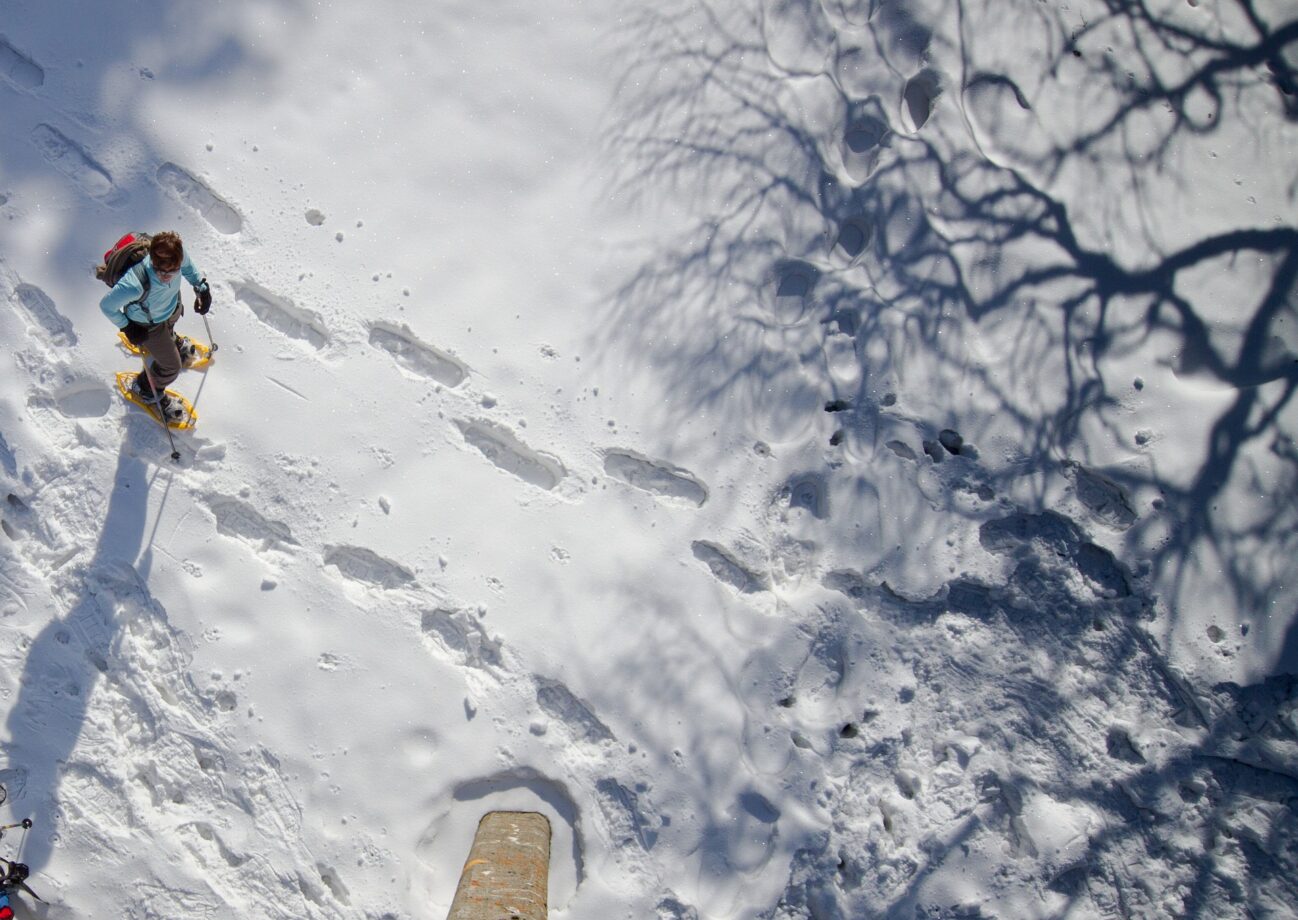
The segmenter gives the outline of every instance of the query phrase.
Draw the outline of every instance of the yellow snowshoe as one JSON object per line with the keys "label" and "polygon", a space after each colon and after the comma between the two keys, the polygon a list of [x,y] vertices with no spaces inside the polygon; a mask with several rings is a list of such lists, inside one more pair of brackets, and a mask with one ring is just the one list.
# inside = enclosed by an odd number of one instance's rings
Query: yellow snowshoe
{"label": "yellow snowshoe", "polygon": [[168,389],[162,391],[165,399],[162,403],[148,401],[140,393],[136,386],[136,380],[139,376],[139,372],[123,371],[116,374],[117,389],[125,399],[146,411],[160,424],[175,430],[186,430],[194,428],[198,419],[195,411],[190,401],[175,391]]}

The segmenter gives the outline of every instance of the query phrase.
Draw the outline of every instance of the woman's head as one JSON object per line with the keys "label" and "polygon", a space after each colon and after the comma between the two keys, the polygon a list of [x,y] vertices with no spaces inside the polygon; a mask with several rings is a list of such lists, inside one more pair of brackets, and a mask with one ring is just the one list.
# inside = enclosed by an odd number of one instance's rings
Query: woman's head
{"label": "woman's head", "polygon": [[179,270],[183,260],[183,246],[179,235],[172,231],[163,231],[151,237],[149,253],[155,271],[168,274]]}

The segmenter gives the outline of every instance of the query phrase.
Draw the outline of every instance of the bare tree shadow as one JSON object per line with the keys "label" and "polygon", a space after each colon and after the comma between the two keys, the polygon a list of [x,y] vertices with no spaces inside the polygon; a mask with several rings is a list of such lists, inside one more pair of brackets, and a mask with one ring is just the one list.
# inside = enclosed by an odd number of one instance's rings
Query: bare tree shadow
{"label": "bare tree shadow", "polygon": [[[1086,456],[1098,430],[1112,443],[1130,446],[1117,418],[1130,378],[1115,379],[1123,357],[1158,340],[1177,376],[1231,389],[1235,399],[1210,428],[1195,480],[1179,483],[1155,470],[1115,472],[1116,486],[1129,493],[1161,493],[1162,519],[1144,518],[1130,538],[1174,520],[1173,534],[1156,550],[1159,571],[1186,570],[1209,555],[1224,562],[1226,584],[1242,610],[1284,599],[1291,566],[1271,576],[1249,562],[1258,544],[1287,546],[1296,520],[1286,501],[1241,523],[1216,511],[1228,485],[1247,473],[1248,457],[1269,441],[1279,456],[1292,441],[1281,425],[1298,380],[1298,227],[1286,226],[1228,229],[1136,263],[1089,242],[1066,203],[1031,178],[1095,156],[1101,141],[1156,103],[1180,112],[1139,161],[1168,156],[1172,140],[1196,128],[1184,112],[1198,87],[1223,106],[1223,86],[1266,85],[1250,68],[1265,61],[1281,93],[1292,76],[1284,57],[1298,44],[1298,22],[1271,29],[1244,3],[1258,41],[1242,46],[1162,20],[1139,4],[1113,3],[1107,32],[1126,29],[1128,45],[1153,61],[1148,32],[1199,68],[1174,87],[1150,79],[1106,87],[1110,109],[1100,128],[1040,153],[1031,171],[1006,168],[942,133],[901,132],[885,98],[850,93],[842,37],[821,52],[836,65],[803,70],[780,64],[768,41],[774,16],[719,11],[697,5],[697,32],[682,28],[689,15],[643,14],[632,28],[640,54],[627,69],[628,107],[610,144],[626,165],[620,190],[633,203],[664,189],[692,194],[696,215],[677,240],[658,242],[613,299],[613,327],[635,332],[644,358],[679,382],[676,411],[758,419],[777,434],[830,399],[843,399],[861,414],[876,412],[892,381],[923,364],[940,374],[971,376],[996,406],[985,414],[1017,441],[1018,461],[1010,476]],[[1259,291],[1229,336],[1195,287],[1201,277],[1241,264],[1258,265]],[[969,360],[966,341],[981,325],[1018,325],[1015,352],[992,365]],[[902,102],[912,124],[934,105],[942,90],[911,78]],[[825,363],[834,340],[854,350],[858,367],[846,392]],[[1060,44],[1058,67],[1102,29],[1094,22]],[[812,4],[773,4],[813,21],[821,18]],[[870,30],[875,43],[895,48],[891,23]],[[1120,83],[1101,54],[1091,79]],[[1173,606],[1195,586],[1174,578]],[[807,26],[810,42],[834,30]],[[1279,496],[1292,492],[1280,482],[1266,491]],[[1014,81],[980,72],[978,81]],[[872,343],[888,343],[879,356],[869,354]],[[1216,131],[1226,115],[1198,128]]]}
{"label": "bare tree shadow", "polygon": [[[1028,647],[1085,647],[1107,674],[1141,671],[1148,717],[1202,735],[1180,755],[1155,763],[1117,732],[1107,754],[1138,769],[1122,787],[1081,788],[1068,777],[1095,755],[1048,723],[1073,719],[1078,701],[1043,685],[1013,705],[1031,715],[1013,729],[1061,751],[1056,799],[1084,802],[1118,821],[1090,845],[1088,865],[1112,874],[1159,851],[1167,838],[1149,822],[1176,823],[1175,806],[1188,811],[1205,853],[1180,904],[1190,916],[1208,916],[1242,903],[1259,912],[1286,892],[1297,855],[1283,827],[1298,781],[1292,753],[1292,679],[1281,675],[1250,687],[1194,687],[1171,666],[1144,623],[1153,605],[1150,570],[1172,588],[1159,602],[1172,621],[1203,585],[1196,570],[1215,559],[1232,608],[1248,616],[1292,604],[1298,525],[1292,404],[1298,373],[1298,226],[1188,226],[1162,234],[1140,223],[1159,199],[1143,182],[1183,182],[1183,143],[1274,116],[1293,121],[1298,20],[1273,24],[1248,0],[1226,5],[1220,17],[1115,0],[1091,23],[1033,4],[960,3],[954,33],[902,4],[770,1],[740,8],[700,2],[643,12],[629,24],[623,100],[608,147],[623,166],[615,192],[643,206],[664,192],[689,202],[678,235],[646,243],[643,263],[611,297],[608,328],[634,336],[640,356],[676,385],[661,422],[684,451],[696,446],[681,421],[695,414],[795,440],[802,435],[791,419],[832,403],[848,421],[832,443],[870,461],[889,438],[943,423],[907,415],[895,395],[918,378],[930,387],[975,381],[986,419],[1014,446],[1014,462],[980,470],[991,492],[1005,495],[1024,473],[1071,477],[1088,512],[1146,553],[1151,568],[1135,574],[1065,518],[1034,520],[1029,539],[1065,546],[1068,569],[1119,599],[1080,601],[1048,554],[1032,552],[1001,585],[955,580],[927,601],[906,598],[854,571],[826,583],[858,599],[870,615],[895,608],[922,623],[952,611],[994,622]],[[1153,343],[1179,380],[1204,381],[1229,394],[1208,424],[1188,481],[1148,464],[1098,472],[1086,466],[1098,442],[1130,445],[1120,410],[1133,384],[1123,361]],[[1132,248],[1117,250],[1078,200],[1057,191],[1065,173],[1132,190]],[[972,45],[1019,17],[1044,39],[1021,50],[1064,89],[1027,85],[1021,72],[994,70]],[[1127,869],[1102,884],[1086,867],[1071,866],[1051,882],[1057,895],[1117,903],[1137,881]],[[1073,136],[1013,135],[1014,119],[1036,120],[1035,105],[1067,102],[1069,92],[1082,101]],[[1267,817],[1220,862],[1223,814],[1256,805]],[[1294,625],[1280,618],[1261,626],[1282,670],[1292,668]],[[995,131],[972,127],[963,97],[972,90],[1006,119]],[[1204,279],[1239,278],[1230,330]],[[1243,483],[1265,499],[1241,515],[1224,509]],[[1005,353],[972,359],[969,343],[987,328]],[[1285,743],[1264,758],[1239,753],[1270,731]],[[962,124],[933,117],[943,97],[959,93]],[[1128,497],[1156,494],[1158,515],[1136,513]],[[1016,808],[1008,801],[990,807],[1011,829]],[[1096,649],[1092,623],[1119,623]],[[953,504],[944,510],[987,522],[986,506],[970,513]],[[987,673],[989,692],[1008,692],[1003,678]],[[916,544],[938,535],[916,519]],[[855,476],[847,464],[830,464],[832,477]],[[1226,861],[1245,873],[1231,882]],[[844,352],[855,367],[834,368]],[[940,72],[929,59],[957,63]]]}

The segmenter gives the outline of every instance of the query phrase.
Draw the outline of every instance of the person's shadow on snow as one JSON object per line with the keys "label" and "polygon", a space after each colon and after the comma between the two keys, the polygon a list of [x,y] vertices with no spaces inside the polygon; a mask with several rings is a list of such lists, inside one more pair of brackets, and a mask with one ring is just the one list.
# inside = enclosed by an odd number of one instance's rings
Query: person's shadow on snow
{"label": "person's shadow on snow", "polygon": [[[75,831],[74,814],[61,801],[60,786],[76,768],[68,764],[84,731],[90,696],[103,673],[127,663],[111,663],[118,630],[114,608],[117,585],[141,588],[148,569],[134,567],[142,546],[148,510],[148,495],[152,476],[144,463],[130,453],[129,443],[123,442],[103,527],[94,554],[86,567],[80,589],[64,616],[52,620],[33,640],[27,652],[18,696],[8,716],[9,760],[21,777],[22,789],[15,789],[11,806],[34,822],[21,855],[1,854],[25,862],[35,874],[46,865],[58,837]],[[88,765],[84,772],[87,782],[98,784],[105,780]],[[33,888],[40,893],[39,879],[33,879]],[[106,733],[118,730],[113,726],[106,726]]]}

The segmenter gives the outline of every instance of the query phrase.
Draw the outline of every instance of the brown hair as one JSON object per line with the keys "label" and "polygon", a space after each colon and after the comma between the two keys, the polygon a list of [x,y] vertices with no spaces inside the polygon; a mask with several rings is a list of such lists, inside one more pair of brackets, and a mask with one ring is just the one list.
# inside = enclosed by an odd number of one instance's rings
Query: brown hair
{"label": "brown hair", "polygon": [[170,271],[179,269],[183,259],[183,246],[179,235],[173,231],[164,231],[152,236],[149,247],[149,253],[155,270]]}

